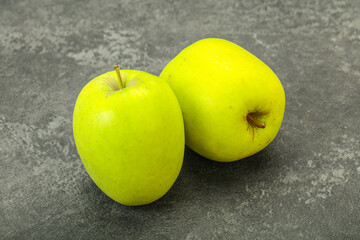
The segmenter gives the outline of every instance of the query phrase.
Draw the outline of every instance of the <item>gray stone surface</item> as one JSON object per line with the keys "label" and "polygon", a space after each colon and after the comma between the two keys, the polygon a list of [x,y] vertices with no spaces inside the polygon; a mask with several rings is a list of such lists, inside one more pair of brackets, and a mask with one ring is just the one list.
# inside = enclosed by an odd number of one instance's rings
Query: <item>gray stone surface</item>
{"label": "gray stone surface", "polygon": [[[247,1],[118,1],[18,1],[0,0],[0,239],[7,239],[179,239],[360,239],[360,127],[360,1],[299,1],[295,0]],[[252,157],[234,163],[222,164],[209,161],[187,149],[181,174],[172,189],[159,201],[143,207],[125,207],[111,200],[96,187],[87,174],[76,151],[72,134],[72,113],[76,98],[82,87],[95,76],[111,70],[114,64],[120,64],[122,68],[139,69],[158,75],[162,69],[182,48],[204,37],[218,37],[227,39],[241,45],[264,61],[277,73],[285,89],[287,100],[286,111],[282,127],[276,139],[266,149]]]}

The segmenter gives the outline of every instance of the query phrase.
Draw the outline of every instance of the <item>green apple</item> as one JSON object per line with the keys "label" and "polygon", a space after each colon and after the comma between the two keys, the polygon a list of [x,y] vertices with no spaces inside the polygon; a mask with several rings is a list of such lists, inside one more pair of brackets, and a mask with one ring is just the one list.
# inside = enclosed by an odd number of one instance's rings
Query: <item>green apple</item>
{"label": "green apple", "polygon": [[223,39],[210,38],[201,40],[189,46],[179,53],[161,72],[160,77],[166,80],[174,92],[180,104],[184,119],[186,144],[196,152],[205,157],[216,161],[227,162],[238,160],[249,156],[258,152],[267,146],[275,137],[281,125],[285,108],[285,94],[280,81],[271,69],[259,59],[238,45]]}
{"label": "green apple", "polygon": [[162,197],[172,186],[179,174],[182,165],[185,145],[183,120],[181,110],[175,95],[166,82],[158,77],[145,72],[133,70],[120,70],[115,66],[116,71],[106,73],[95,78],[84,87],[77,98],[73,115],[73,130],[76,147],[87,172],[99,188],[112,199],[122,204],[132,206],[148,204]]}

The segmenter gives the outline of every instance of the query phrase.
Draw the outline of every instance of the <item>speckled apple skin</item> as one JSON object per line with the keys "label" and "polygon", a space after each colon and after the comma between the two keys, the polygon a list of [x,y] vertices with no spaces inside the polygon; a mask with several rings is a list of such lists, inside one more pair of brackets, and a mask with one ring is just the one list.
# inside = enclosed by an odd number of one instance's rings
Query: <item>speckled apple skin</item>
{"label": "speckled apple skin", "polygon": [[109,72],[99,76],[88,83],[82,90],[77,99],[73,115],[73,131],[77,150],[86,169],[91,178],[103,192],[116,201],[122,204],[131,206],[148,204],[162,197],[171,187],[177,178],[182,165],[185,145],[183,119],[179,104],[173,92],[166,82],[158,77],[144,72],[132,70],[121,70],[121,75],[126,84],[126,88],[118,89],[117,77],[115,71]]}
{"label": "speckled apple skin", "polygon": [[[285,109],[285,94],[281,83],[273,71],[259,59],[238,45],[223,39],[210,38],[198,41],[183,50],[166,66],[160,75],[161,78],[166,80],[173,90],[177,97],[183,113],[185,128],[186,144],[195,151],[205,157],[215,161],[226,162],[238,160],[254,154],[266,147],[276,136],[281,125]],[[258,123],[266,123],[266,128],[257,128],[248,122],[247,117],[248,113],[253,113]]]}

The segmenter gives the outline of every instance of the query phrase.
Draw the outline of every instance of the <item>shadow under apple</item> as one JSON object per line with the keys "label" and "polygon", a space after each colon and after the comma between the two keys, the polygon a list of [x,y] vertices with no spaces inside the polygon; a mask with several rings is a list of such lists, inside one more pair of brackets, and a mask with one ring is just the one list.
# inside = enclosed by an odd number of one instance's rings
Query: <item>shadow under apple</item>
{"label": "shadow under apple", "polygon": [[184,160],[181,172],[174,185],[165,196],[150,204],[142,206],[132,207],[123,206],[105,195],[91,180],[87,181],[90,185],[85,188],[94,196],[88,199],[94,203],[94,208],[102,209],[106,206],[105,208],[118,208],[120,205],[123,210],[125,208],[140,211],[152,211],[153,207],[158,210],[164,208],[168,209],[175,205],[191,204],[194,199],[197,202],[206,199],[206,195],[219,195],[226,194],[227,191],[243,191],[245,185],[254,185],[260,181],[271,181],[273,174],[271,174],[277,167],[278,161],[273,161],[272,143],[269,146],[258,153],[247,158],[232,162],[226,163],[212,161],[203,157],[187,147],[185,149]]}
{"label": "shadow under apple", "polygon": [[182,169],[178,178],[173,186],[166,195],[151,204],[134,207],[130,207],[122,205],[114,201],[103,193],[87,175],[87,180],[82,181],[83,189],[88,194],[82,193],[82,197],[88,196],[87,200],[83,200],[82,213],[85,218],[96,219],[96,225],[101,226],[105,229],[112,225],[122,233],[137,234],[147,233],[156,235],[159,233],[151,226],[166,226],[172,222],[177,225],[189,226],[189,228],[196,223],[196,219],[201,218],[206,218],[208,210],[216,211],[227,205],[231,209],[235,209],[239,203],[252,199],[251,193],[247,192],[247,188],[253,189],[257,189],[259,184],[270,184],[275,181],[277,175],[275,174],[283,161],[279,157],[279,153],[276,145],[271,144],[260,152],[248,158],[229,163],[214,162],[203,157],[186,147]]}
{"label": "shadow under apple", "polygon": [[276,152],[270,145],[258,153],[247,158],[232,162],[226,163],[212,161],[203,157],[186,146],[182,169],[178,178],[173,186],[165,196],[151,204],[139,207],[142,208],[163,207],[167,208],[175,204],[197,204],[201,204],[201,200],[206,200],[208,195],[228,195],[228,192],[242,192],[245,188],[245,184],[250,187],[255,185],[261,181],[272,182],[275,176],[273,173],[278,167],[279,162],[276,158]]}

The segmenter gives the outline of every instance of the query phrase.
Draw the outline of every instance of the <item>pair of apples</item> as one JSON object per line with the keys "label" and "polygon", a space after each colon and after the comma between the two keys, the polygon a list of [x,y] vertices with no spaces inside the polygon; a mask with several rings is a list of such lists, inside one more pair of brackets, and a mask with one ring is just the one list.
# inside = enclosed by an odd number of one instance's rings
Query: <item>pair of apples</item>
{"label": "pair of apples", "polygon": [[132,206],[148,204],[162,197],[172,186],[179,174],[183,161],[185,143],[196,152],[209,159],[221,162],[229,162],[241,159],[256,153],[266,147],[275,137],[281,125],[285,108],[285,96],[283,88],[278,78],[269,67],[256,57],[239,46],[223,39],[210,38],[201,40],[187,47],[169,63],[158,77],[145,72],[133,70],[116,70],[96,77],[83,88],[77,99],[73,116],[73,130],[76,147],[87,171],[92,179],[103,192],[116,201],[122,204]]}

